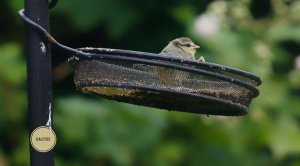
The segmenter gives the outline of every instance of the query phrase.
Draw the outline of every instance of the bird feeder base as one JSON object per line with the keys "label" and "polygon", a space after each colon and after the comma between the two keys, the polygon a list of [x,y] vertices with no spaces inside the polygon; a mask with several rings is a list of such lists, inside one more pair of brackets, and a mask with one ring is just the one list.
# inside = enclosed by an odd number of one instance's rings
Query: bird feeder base
{"label": "bird feeder base", "polygon": [[254,95],[254,93],[248,89],[226,81],[217,80],[206,76],[197,76],[189,73],[191,76],[177,84],[163,84],[155,72],[156,66],[139,63],[123,62],[115,60],[105,60],[101,59],[93,59],[89,60],[85,59],[76,61],[75,66],[75,72],[74,79],[76,87],[80,92],[104,97],[108,99],[139,105],[159,108],[169,110],[188,112],[200,114],[233,116],[234,115],[245,115],[248,111],[248,107]]}

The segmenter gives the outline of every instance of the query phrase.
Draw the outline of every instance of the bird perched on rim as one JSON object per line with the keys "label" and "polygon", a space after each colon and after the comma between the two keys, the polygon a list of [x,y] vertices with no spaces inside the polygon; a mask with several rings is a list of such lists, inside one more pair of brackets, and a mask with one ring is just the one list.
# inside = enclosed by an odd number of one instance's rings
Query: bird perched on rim
{"label": "bird perched on rim", "polygon": [[[192,42],[192,40],[186,37],[182,37],[173,40],[162,50],[160,54],[163,56],[165,55],[172,56],[185,59],[195,60],[194,56],[196,52],[196,48],[197,49],[201,47],[197,45]],[[189,74],[188,72],[180,71],[172,69],[167,69],[163,67],[156,67],[155,72],[159,77],[160,82],[165,85],[172,85],[176,83],[180,83],[185,79],[187,78]],[[199,59],[199,61],[205,62],[204,58],[201,56]]]}
{"label": "bird perched on rim", "polygon": [[193,59],[195,59],[194,56],[196,52],[196,49],[200,48],[200,46],[194,44],[191,39],[190,39],[186,37],[183,37],[172,40],[163,50],[162,50],[160,54],[165,54],[182,58]]}

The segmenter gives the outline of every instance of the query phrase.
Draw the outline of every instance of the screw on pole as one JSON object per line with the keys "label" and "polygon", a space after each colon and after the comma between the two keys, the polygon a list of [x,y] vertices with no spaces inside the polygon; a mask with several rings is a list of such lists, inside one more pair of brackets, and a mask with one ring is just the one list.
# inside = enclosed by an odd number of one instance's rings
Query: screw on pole
{"label": "screw on pole", "polygon": [[[50,45],[43,40],[38,33],[28,26],[26,28],[26,45],[27,67],[28,93],[28,102],[29,110],[28,114],[29,118],[29,136],[33,131],[34,129],[40,126],[45,126],[49,118],[49,112],[51,108],[52,92],[51,62]],[[36,22],[40,25],[47,30],[49,30],[49,5],[47,0],[25,0],[25,15]],[[31,145],[30,148],[30,166],[54,166],[54,151],[52,150],[48,152],[39,152],[35,150]]]}

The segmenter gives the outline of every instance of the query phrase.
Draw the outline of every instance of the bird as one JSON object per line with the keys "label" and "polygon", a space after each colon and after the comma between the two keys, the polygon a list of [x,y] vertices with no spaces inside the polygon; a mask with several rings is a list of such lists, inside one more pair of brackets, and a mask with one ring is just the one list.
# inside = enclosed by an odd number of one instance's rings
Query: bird
{"label": "bird", "polygon": [[168,43],[168,45],[162,50],[160,54],[170,55],[172,56],[189,59],[195,59],[194,56],[196,52],[196,49],[200,48],[200,46],[194,44],[190,38],[184,37],[179,37],[181,38],[177,38]]}
{"label": "bird", "polygon": [[[195,56],[196,50],[197,49],[201,47],[193,43],[193,41],[189,38],[185,37],[181,37],[173,40],[169,42],[167,46],[164,47],[164,48],[159,55],[164,56],[171,56],[184,59],[195,60]],[[158,76],[160,83],[164,85],[178,85],[178,83],[182,84],[182,81],[186,79],[189,75],[189,73],[184,71],[181,71],[173,69],[169,69],[162,67],[156,67],[154,71]],[[205,63],[205,59],[201,56],[198,60]]]}

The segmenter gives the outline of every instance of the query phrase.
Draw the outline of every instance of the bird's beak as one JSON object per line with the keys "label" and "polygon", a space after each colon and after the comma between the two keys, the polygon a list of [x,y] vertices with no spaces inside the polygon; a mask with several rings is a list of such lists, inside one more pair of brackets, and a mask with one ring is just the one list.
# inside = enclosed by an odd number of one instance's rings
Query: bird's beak
{"label": "bird's beak", "polygon": [[196,45],[192,46],[196,49],[200,48],[200,46]]}

